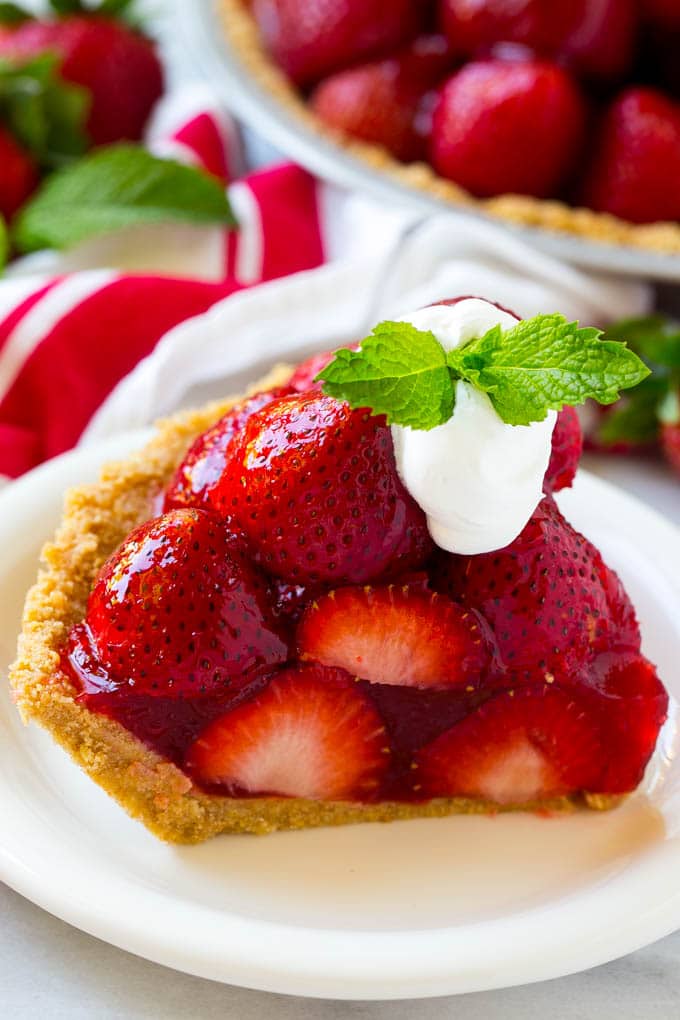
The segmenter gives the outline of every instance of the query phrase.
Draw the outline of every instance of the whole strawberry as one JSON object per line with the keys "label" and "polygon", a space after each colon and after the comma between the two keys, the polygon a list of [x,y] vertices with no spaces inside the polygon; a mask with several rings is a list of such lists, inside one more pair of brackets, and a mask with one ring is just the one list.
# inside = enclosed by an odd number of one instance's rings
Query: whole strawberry
{"label": "whole strawberry", "polygon": [[91,106],[86,128],[92,142],[99,145],[126,139],[140,139],[152,107],[163,91],[163,72],[152,42],[119,20],[95,13],[71,14],[52,20],[27,20],[10,29],[5,28],[0,35],[0,56],[7,58],[29,58],[45,52],[56,53],[60,59],[60,72],[65,80],[85,87],[91,93]]}
{"label": "whole strawberry", "polygon": [[655,89],[633,87],[620,94],[610,106],[603,119],[591,163],[584,180],[581,197],[585,205],[635,223],[680,220],[680,106]]}
{"label": "whole strawberry", "polygon": [[0,128],[0,215],[8,221],[25,201],[37,186],[39,180],[37,167],[32,159],[5,129]]}
{"label": "whole strawberry", "polygon": [[451,63],[447,45],[442,36],[419,37],[405,53],[383,60],[350,68],[324,79],[312,94],[311,106],[326,123],[353,137],[382,146],[403,162],[424,158],[425,139],[421,126],[420,116],[423,100]]}
{"label": "whole strawberry", "polygon": [[616,575],[605,566],[598,551],[566,521],[551,498],[544,499],[518,538],[503,550],[467,557],[441,553],[437,558],[433,579],[434,587],[484,616],[493,628],[500,654],[512,682],[582,678],[597,653],[613,647],[639,648],[639,633],[632,606]]}
{"label": "whole strawberry", "polygon": [[253,12],[265,41],[273,56],[290,78],[300,85],[309,85],[328,75],[358,62],[387,54],[415,35],[421,20],[420,4],[415,0],[281,0],[253,0]]}
{"label": "whole strawberry", "polygon": [[391,435],[382,418],[371,416],[367,410],[351,410],[348,405],[312,391],[280,398],[250,417],[229,449],[226,467],[221,480],[211,490],[210,503],[215,509],[228,516],[243,530],[259,562],[268,572],[293,583],[364,583],[387,574],[393,576],[423,564],[432,548],[423,513],[403,487],[397,475]]}
{"label": "whole strawberry", "polygon": [[434,111],[430,144],[430,158],[435,169],[476,196],[487,197],[507,192],[545,197],[557,194],[568,179],[580,153],[585,127],[585,105],[578,88],[565,71],[547,62],[533,60],[521,61],[486,60],[469,63],[443,85]]}
{"label": "whole strawberry", "polygon": [[664,30],[680,30],[680,4],[675,0],[641,0],[641,6],[644,17],[655,25]]}
{"label": "whole strawberry", "polygon": [[213,426],[197,438],[178,467],[166,490],[164,501],[164,510],[187,506],[202,507],[208,504],[210,492],[222,475],[226,462],[226,451],[232,439],[242,428],[251,415],[288,391],[284,389],[275,389],[258,393],[237,403]]}
{"label": "whole strawberry", "polygon": [[[147,694],[178,696],[221,689],[251,669],[274,666],[287,658],[288,649],[272,612],[265,583],[244,558],[237,543],[223,522],[202,510],[177,509],[137,527],[103,566],[89,598],[85,625],[95,656],[113,682]],[[75,634],[76,647],[85,635]]]}
{"label": "whole strawberry", "polygon": [[[473,5],[467,0],[440,0],[440,15],[442,26],[456,52],[469,57],[489,50],[494,44],[504,42],[519,43],[544,56],[560,58],[580,73],[596,77],[616,77],[624,73],[631,62],[637,17],[636,0],[477,0]],[[673,3],[675,0],[653,0],[657,3]]]}

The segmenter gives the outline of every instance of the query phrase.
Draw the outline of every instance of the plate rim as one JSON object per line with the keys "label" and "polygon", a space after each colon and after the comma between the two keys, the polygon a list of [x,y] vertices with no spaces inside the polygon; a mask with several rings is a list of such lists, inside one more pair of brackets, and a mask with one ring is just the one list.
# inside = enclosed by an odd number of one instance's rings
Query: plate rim
{"label": "plate rim", "polygon": [[[129,952],[197,976],[271,992],[354,1000],[421,998],[497,988],[559,977],[618,958],[680,927],[680,887],[669,895],[667,886],[650,899],[648,890],[660,884],[655,869],[641,862],[634,874],[615,876],[601,888],[590,886],[566,898],[517,914],[461,926],[382,931],[306,927],[250,918],[231,912],[218,911],[145,887],[140,908],[139,883],[88,857],[86,852],[64,869],[83,892],[73,896],[73,886],[60,867],[59,882],[40,856],[29,867],[7,829],[0,831],[0,878],[22,895],[72,925]],[[73,476],[81,463],[90,467],[129,453],[148,437],[148,429],[120,435],[95,447],[84,447],[51,460],[0,493],[0,536],[18,530],[16,508],[47,490],[62,489],[64,472]],[[644,540],[658,549],[661,540],[667,547],[662,568],[680,598],[680,530],[657,511],[605,481],[581,471],[581,483],[569,498],[612,507],[635,517],[638,529],[656,536]],[[588,917],[608,919],[584,931],[581,898],[588,898]],[[677,864],[680,850],[667,841],[659,846],[659,854]],[[502,957],[492,966],[480,964],[494,945]],[[0,801],[8,801],[8,781],[0,774]],[[132,922],[124,907],[137,904],[137,920]],[[618,921],[610,921],[612,901],[617,900]],[[622,884],[631,886],[626,898],[620,896]],[[533,955],[541,945],[540,960]]]}

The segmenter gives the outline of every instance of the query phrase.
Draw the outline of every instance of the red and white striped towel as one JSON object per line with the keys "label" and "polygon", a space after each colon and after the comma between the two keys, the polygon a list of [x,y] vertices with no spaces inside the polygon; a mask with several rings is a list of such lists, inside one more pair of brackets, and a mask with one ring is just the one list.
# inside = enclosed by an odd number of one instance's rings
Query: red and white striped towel
{"label": "red and white striped towel", "polygon": [[[221,259],[216,273],[213,258],[201,280],[201,256],[198,250],[191,278],[100,269],[53,274],[42,272],[11,276],[0,284],[0,476],[15,477],[43,461],[72,447],[104,398],[171,327],[240,289],[321,264],[324,259],[319,223],[316,180],[298,166],[282,164],[233,179],[241,157],[238,136],[231,118],[210,105],[174,121],[167,106],[153,124],[148,143],[151,151],[204,167],[226,183],[239,224],[239,231],[219,231]],[[41,263],[31,256],[18,270],[40,269]]]}

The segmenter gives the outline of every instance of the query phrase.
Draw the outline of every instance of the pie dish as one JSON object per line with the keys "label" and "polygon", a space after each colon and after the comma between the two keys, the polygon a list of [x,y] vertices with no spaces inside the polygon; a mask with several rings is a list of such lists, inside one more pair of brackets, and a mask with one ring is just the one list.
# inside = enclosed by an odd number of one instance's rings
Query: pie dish
{"label": "pie dish", "polygon": [[[649,216],[659,222],[632,222],[621,216],[586,208],[576,198],[572,203],[562,195],[544,198],[518,193],[499,193],[489,197],[477,197],[453,181],[435,172],[430,164],[420,159],[410,162],[399,161],[383,146],[354,137],[325,122],[311,107],[304,93],[297,88],[275,62],[263,42],[250,5],[240,0],[217,0],[215,23],[220,24],[240,75],[253,81],[261,92],[275,101],[286,114],[290,114],[304,127],[309,149],[315,136],[333,144],[336,150],[391,184],[401,185],[410,192],[469,211],[478,212],[517,226],[536,228],[558,238],[573,238],[612,248],[631,249],[656,255],[673,255],[680,251],[680,228],[674,217]],[[303,138],[295,148],[296,158],[304,159]],[[327,159],[309,162],[317,170],[329,165]],[[579,258],[578,251],[564,247],[567,257]],[[592,264],[602,264],[594,252],[586,256]],[[253,102],[244,100],[243,106],[245,113]],[[615,267],[625,270],[625,265],[618,259]],[[659,272],[670,273],[673,268],[669,266]],[[280,131],[278,135],[282,141],[286,132]],[[658,189],[638,189],[653,192]]]}
{"label": "pie dish", "polygon": [[[576,807],[611,808],[637,786],[666,714],[667,697],[651,665],[641,655],[635,614],[618,580],[591,546],[564,521],[552,500],[551,492],[571,482],[580,450],[573,412],[565,413],[553,435],[547,495],[506,555],[445,556],[429,543],[422,514],[394,474],[391,441],[378,419],[321,394],[314,380],[328,355],[294,369],[280,365],[242,401],[226,401],[164,422],[148,446],[129,460],[105,469],[99,482],[68,494],[62,526],[44,553],[44,569],[27,599],[18,656],[9,676],[21,714],[42,724],[94,780],[161,839],[195,843],[220,832],[266,832],[281,828],[517,809],[561,812]],[[295,431],[304,415],[315,458],[321,407],[338,443],[343,428],[349,461],[323,491],[378,516],[363,518],[361,552],[333,542],[312,540],[310,527],[285,534],[286,520],[263,529],[256,508],[293,483],[286,472],[298,454]],[[248,513],[230,517],[243,474],[258,466],[259,428],[271,444],[278,430],[283,465],[244,486]],[[536,604],[512,572],[535,570],[541,606],[553,602],[560,621],[534,619]],[[209,576],[210,605],[228,591],[220,629],[199,623],[205,583]],[[186,583],[163,573],[189,534],[181,563],[200,563]],[[374,479],[355,482],[349,476],[360,451]],[[257,552],[257,566],[243,565],[237,547],[245,539]],[[123,623],[128,587],[142,609]],[[554,555],[555,543],[580,566],[564,567]],[[590,679],[587,691],[572,682],[586,665]],[[219,489],[233,464],[236,488]],[[153,645],[159,626],[169,650]],[[228,563],[232,580],[211,572]],[[176,617],[167,628],[159,608]],[[212,543],[208,566],[202,556],[206,542]],[[520,735],[506,748],[504,732]],[[201,669],[186,664],[196,652]],[[232,626],[236,598],[240,627]],[[221,451],[214,440],[229,435]],[[472,299],[459,307],[487,305]],[[503,622],[509,610],[519,623]],[[231,451],[245,450],[242,464]]]}

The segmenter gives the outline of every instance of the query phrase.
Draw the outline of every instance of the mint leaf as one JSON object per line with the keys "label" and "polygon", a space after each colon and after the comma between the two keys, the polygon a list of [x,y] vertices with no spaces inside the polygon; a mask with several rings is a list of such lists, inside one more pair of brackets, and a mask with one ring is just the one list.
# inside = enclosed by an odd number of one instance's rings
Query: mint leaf
{"label": "mint leaf", "polygon": [[399,424],[421,430],[428,430],[447,421],[453,412],[454,388],[446,363],[445,351],[432,333],[418,330],[408,323],[387,321],[376,326],[371,335],[363,341],[359,351],[339,350],[334,359],[316,378],[323,383],[323,393],[346,401],[353,407],[369,407],[375,415],[384,414],[389,424]]}
{"label": "mint leaf", "polygon": [[84,127],[90,104],[90,93],[80,86],[66,82],[58,75],[58,57],[47,53],[20,64],[0,58],[0,120],[45,169],[58,168],[84,152],[88,146]]}
{"label": "mint leaf", "polygon": [[99,149],[49,177],[32,200],[21,210],[14,224],[14,242],[21,251],[26,252],[48,247],[61,249],[70,247],[90,237],[135,224],[177,221],[196,223],[220,223],[230,225],[235,223],[223,186],[213,177],[199,169],[155,157],[139,146],[122,144]]}
{"label": "mint leaf", "polygon": [[499,416],[511,425],[525,425],[544,419],[549,410],[559,410],[566,404],[577,405],[592,397],[602,404],[614,403],[621,390],[635,385],[649,374],[649,369],[623,344],[599,339],[601,332],[593,328],[579,328],[577,323],[569,323],[561,314],[538,316],[522,321],[508,331],[495,326],[484,336],[448,353],[448,364],[454,372],[488,394]]}
{"label": "mint leaf", "polygon": [[447,354],[432,332],[420,331],[408,323],[384,322],[376,327],[357,352],[338,350],[333,361],[317,376],[325,394],[347,401],[353,408],[366,407],[387,417],[387,422],[426,431],[446,422],[453,412],[456,382],[461,379],[487,394],[500,417],[508,424],[525,425],[544,419],[549,409],[559,410],[566,404],[576,405],[591,397],[606,405],[617,400],[620,390],[634,386],[651,373],[638,357],[622,343],[600,340],[600,331],[568,322],[561,314],[535,316],[505,331],[499,326]]}

